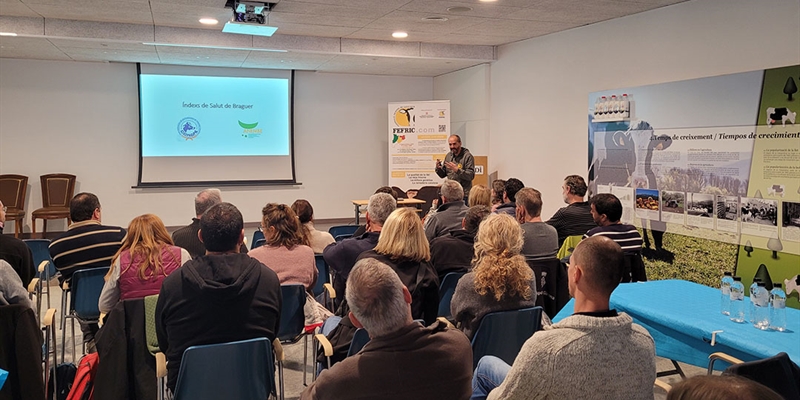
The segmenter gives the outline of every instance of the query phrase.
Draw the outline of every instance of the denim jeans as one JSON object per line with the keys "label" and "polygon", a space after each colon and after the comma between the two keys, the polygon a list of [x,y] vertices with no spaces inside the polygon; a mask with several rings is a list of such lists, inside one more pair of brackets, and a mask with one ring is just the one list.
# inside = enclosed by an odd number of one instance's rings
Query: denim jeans
{"label": "denim jeans", "polygon": [[472,386],[473,392],[471,400],[485,400],[490,392],[501,384],[507,375],[511,367],[501,359],[497,357],[488,355],[481,358],[478,363],[473,377]]}

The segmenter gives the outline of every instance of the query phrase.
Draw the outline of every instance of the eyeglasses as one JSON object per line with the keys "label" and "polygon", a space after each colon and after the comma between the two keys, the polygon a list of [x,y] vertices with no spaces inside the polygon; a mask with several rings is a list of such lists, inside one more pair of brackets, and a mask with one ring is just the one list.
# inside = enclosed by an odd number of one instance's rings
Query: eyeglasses
{"label": "eyeglasses", "polygon": [[2,209],[2,210],[4,213],[7,212],[8,208],[7,206],[3,206]]}

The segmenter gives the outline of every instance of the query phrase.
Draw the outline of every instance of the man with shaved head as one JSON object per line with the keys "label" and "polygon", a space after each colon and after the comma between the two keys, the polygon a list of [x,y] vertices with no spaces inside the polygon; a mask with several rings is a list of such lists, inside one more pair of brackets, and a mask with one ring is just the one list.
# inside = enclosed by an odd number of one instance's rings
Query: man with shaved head
{"label": "man with shaved head", "polygon": [[656,376],[654,342],[647,330],[632,322],[632,317],[609,308],[610,295],[619,284],[624,257],[619,245],[607,237],[596,236],[580,241],[571,256],[568,276],[570,293],[574,298],[574,314],[535,333],[524,345],[511,367],[494,356],[485,356],[480,360],[474,375],[472,399],[541,399],[545,398],[568,399],[653,399],[652,385]]}

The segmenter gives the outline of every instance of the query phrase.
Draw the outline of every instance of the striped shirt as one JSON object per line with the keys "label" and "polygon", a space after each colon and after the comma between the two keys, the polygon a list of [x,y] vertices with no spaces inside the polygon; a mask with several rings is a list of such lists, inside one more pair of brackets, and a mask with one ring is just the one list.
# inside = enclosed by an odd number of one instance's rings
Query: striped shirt
{"label": "striped shirt", "polygon": [[50,254],[61,274],[60,282],[69,281],[74,272],[81,269],[100,267],[110,267],[112,259],[121,246],[126,233],[124,229],[120,227],[101,225],[99,221],[93,220],[87,220],[70,225],[68,231],[51,243],[49,247]]}
{"label": "striped shirt", "polygon": [[598,235],[605,236],[619,244],[625,254],[635,254],[641,251],[643,242],[642,238],[635,226],[626,224],[619,223],[606,226],[601,226],[590,230],[584,235],[583,239]]}
{"label": "striped shirt", "polygon": [[561,246],[566,238],[570,236],[583,235],[591,229],[597,227],[591,214],[591,208],[588,202],[576,202],[569,205],[558,210],[546,223],[556,228],[558,236],[558,245]]}

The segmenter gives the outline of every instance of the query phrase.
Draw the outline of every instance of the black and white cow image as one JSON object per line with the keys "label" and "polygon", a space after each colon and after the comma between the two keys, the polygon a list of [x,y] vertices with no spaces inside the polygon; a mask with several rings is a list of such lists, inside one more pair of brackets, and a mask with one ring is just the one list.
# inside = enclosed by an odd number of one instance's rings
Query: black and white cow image
{"label": "black and white cow image", "polygon": [[766,120],[767,126],[771,127],[772,125],[777,123],[777,121],[781,121],[782,126],[785,126],[788,120],[791,124],[795,124],[797,112],[793,112],[787,108],[784,107],[780,108],[771,107],[766,109]]}

